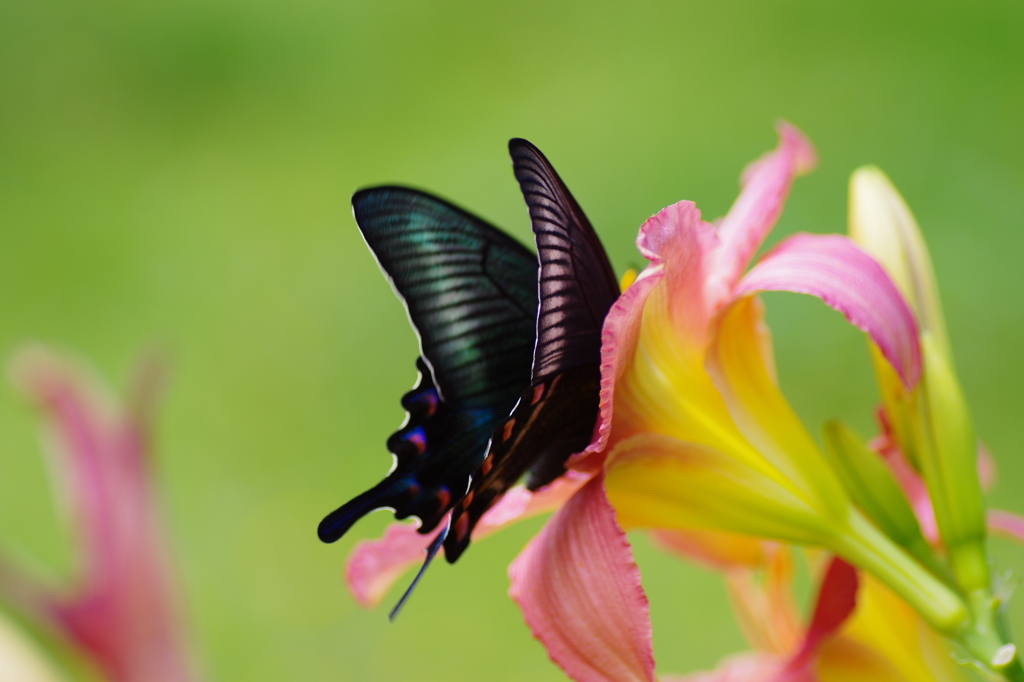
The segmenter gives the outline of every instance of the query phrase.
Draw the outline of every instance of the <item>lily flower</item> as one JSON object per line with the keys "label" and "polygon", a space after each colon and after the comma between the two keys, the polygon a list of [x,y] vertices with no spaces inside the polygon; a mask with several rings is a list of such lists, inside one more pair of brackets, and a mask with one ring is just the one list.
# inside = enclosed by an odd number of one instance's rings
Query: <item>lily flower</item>
{"label": "lily flower", "polygon": [[813,165],[814,151],[798,131],[783,124],[778,148],[745,171],[741,195],[718,227],[704,222],[692,202],[681,202],[655,215],[642,227],[636,244],[651,263],[608,314],[603,342],[604,379],[613,378],[601,438],[584,458],[606,451],[606,489],[622,527],[719,530],[829,549],[853,564],[872,573],[917,608],[936,629],[951,634],[967,621],[966,609],[958,596],[869,521],[852,501],[837,476],[778,388],[762,306],[755,295],[762,291],[790,291],[818,296],[871,338],[902,384],[916,386],[921,370],[916,322],[900,293],[879,265],[848,238],[836,235],[798,234],[783,241],[744,275],[743,271],[777,218],[793,178]]}
{"label": "lily flower", "polygon": [[93,663],[109,682],[191,682],[198,679],[192,664],[189,644],[180,622],[177,593],[172,584],[165,543],[156,505],[148,457],[155,404],[162,377],[152,366],[139,373],[135,391],[126,408],[118,404],[89,373],[53,351],[34,346],[18,355],[11,366],[14,383],[43,411],[57,499],[73,527],[78,564],[70,581],[42,578],[5,558],[0,565],[0,595],[25,617],[68,644]]}

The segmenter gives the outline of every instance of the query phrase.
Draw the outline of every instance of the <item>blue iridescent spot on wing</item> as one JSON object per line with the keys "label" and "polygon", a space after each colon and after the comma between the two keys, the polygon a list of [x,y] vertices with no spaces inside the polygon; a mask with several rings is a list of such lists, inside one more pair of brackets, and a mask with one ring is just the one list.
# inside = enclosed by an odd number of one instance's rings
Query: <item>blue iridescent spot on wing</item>
{"label": "blue iridescent spot on wing", "polygon": [[421,456],[427,449],[427,444],[426,435],[422,427],[418,427],[405,436],[405,440],[413,444],[417,451]]}
{"label": "blue iridescent spot on wing", "polygon": [[416,391],[411,391],[403,396],[401,403],[404,409],[410,414],[413,419],[429,418],[436,410],[439,402],[439,397],[436,389],[432,388],[426,390]]}

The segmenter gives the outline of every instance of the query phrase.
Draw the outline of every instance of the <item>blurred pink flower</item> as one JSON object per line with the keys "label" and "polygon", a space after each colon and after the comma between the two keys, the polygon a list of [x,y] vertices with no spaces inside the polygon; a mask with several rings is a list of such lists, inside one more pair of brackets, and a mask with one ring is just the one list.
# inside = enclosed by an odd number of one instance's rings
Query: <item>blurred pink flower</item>
{"label": "blurred pink flower", "polygon": [[90,373],[58,353],[34,346],[15,357],[12,367],[13,382],[42,410],[57,502],[73,527],[76,550],[75,575],[65,585],[42,579],[4,558],[0,571],[0,594],[28,618],[70,644],[94,664],[110,682],[190,682],[197,679],[178,609],[180,603],[172,583],[148,460],[153,412],[163,376],[155,364],[142,367],[137,376],[133,394],[126,407],[118,404]]}
{"label": "blurred pink flower", "polygon": [[[698,673],[677,678],[663,678],[662,682],[726,682],[742,680],[749,682],[816,682],[818,678],[815,671],[822,645],[835,636],[855,608],[858,585],[857,571],[838,557],[831,560],[821,581],[812,617],[802,634],[789,591],[791,575],[788,564],[788,551],[780,548],[773,558],[764,587],[749,579],[749,571],[733,574],[730,585],[746,632],[754,641],[769,642],[762,650],[734,656],[727,659],[712,673]],[[788,636],[780,639],[780,630]]]}

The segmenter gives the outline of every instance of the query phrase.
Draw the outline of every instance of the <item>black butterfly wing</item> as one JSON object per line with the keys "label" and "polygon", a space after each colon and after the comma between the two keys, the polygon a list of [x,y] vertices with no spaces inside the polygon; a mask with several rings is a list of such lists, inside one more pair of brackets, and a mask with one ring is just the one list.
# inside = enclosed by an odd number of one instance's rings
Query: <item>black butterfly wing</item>
{"label": "black butterfly wing", "polygon": [[488,223],[432,195],[404,188],[382,187],[358,191],[352,199],[355,218],[366,241],[405,306],[420,341],[421,354],[430,367],[436,384],[445,400],[457,406],[490,406],[507,401],[508,396],[522,390],[522,359],[532,357],[537,299],[537,258],[530,250]]}
{"label": "black butterfly wing", "polygon": [[537,346],[533,360],[533,380],[553,375],[575,366],[600,361],[600,335],[604,318],[621,291],[601,242],[580,207],[548,161],[538,149],[525,140],[513,139],[509,144],[514,170],[528,207],[540,257],[539,297],[541,302],[537,320]]}
{"label": "black butterfly wing", "polygon": [[471,492],[454,508],[451,531],[445,542],[446,559],[453,563],[469,544],[470,534],[482,515],[522,476],[528,473],[527,484],[532,490],[548,484],[564,472],[564,460],[588,445],[597,418],[599,401],[601,328],[606,314],[621,292],[604,249],[582,210],[543,154],[526,140],[514,139],[509,144],[515,174],[529,209],[540,261],[537,342],[533,357],[531,385],[521,397],[510,417],[495,428],[487,456],[474,474]]}
{"label": "black butterfly wing", "polygon": [[419,382],[401,401],[409,415],[408,422],[388,439],[388,448],[397,458],[393,471],[380,483],[328,515],[320,524],[319,535],[324,542],[337,541],[362,515],[382,507],[393,507],[397,518],[420,517],[422,533],[430,532],[467,491],[470,476],[483,460],[490,435],[497,424],[507,418],[521,392],[529,385],[537,303],[537,260],[534,254],[493,226],[430,194],[399,187],[377,187],[357,192],[352,199],[356,224],[405,307],[420,341]]}

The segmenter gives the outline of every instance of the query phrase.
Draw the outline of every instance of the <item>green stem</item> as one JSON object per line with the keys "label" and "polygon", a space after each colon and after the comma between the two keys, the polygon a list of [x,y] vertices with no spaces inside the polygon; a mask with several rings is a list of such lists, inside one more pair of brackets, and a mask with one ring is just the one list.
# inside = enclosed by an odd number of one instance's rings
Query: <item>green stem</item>
{"label": "green stem", "polygon": [[949,569],[937,558],[928,542],[921,536],[906,546],[908,553],[937,578],[947,584],[951,584],[952,580]]}
{"label": "green stem", "polygon": [[927,621],[938,631],[954,637],[970,625],[971,619],[966,605],[954,591],[908,555],[905,550],[897,545],[868,522],[859,511],[853,510],[848,521],[849,532],[836,537],[832,549],[838,554],[875,576],[903,598]]}
{"label": "green stem", "polygon": [[1024,682],[1024,672],[1015,646],[1005,642],[997,627],[995,616],[997,603],[988,589],[975,589],[968,592],[966,602],[950,587],[909,555],[905,550],[879,531],[855,509],[849,517],[847,532],[833,539],[832,550],[879,579],[910,604],[934,628],[958,643],[986,669],[1010,682]]}
{"label": "green stem", "polygon": [[995,615],[997,603],[988,589],[974,589],[968,595],[968,603],[972,616],[971,626],[956,638],[972,656],[988,669],[1014,682],[1024,682],[1024,670],[1022,670],[1018,654],[1014,645],[1006,643],[997,626]]}
{"label": "green stem", "polygon": [[1010,682],[1024,682],[1024,668],[1022,668],[1018,655],[1003,672],[1004,677]]}

